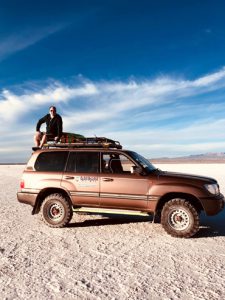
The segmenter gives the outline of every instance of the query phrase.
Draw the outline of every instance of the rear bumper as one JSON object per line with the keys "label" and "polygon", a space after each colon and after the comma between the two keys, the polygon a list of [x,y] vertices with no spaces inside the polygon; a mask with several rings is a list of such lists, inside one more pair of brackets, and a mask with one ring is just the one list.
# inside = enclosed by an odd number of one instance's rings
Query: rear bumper
{"label": "rear bumper", "polygon": [[38,194],[36,193],[30,193],[18,192],[17,194],[17,198],[19,202],[31,205],[33,207],[35,205],[36,199]]}
{"label": "rear bumper", "polygon": [[200,199],[201,202],[205,212],[208,216],[212,216],[217,214],[224,209],[225,202],[225,198],[224,198],[223,194],[219,194],[221,195],[211,197],[203,198]]}

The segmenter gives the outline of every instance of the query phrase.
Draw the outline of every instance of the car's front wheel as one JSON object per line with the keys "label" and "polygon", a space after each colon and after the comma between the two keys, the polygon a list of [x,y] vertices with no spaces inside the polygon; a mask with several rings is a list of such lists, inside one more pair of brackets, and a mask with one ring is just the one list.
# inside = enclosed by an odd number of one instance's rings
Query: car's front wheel
{"label": "car's front wheel", "polygon": [[56,193],[50,195],[45,198],[41,206],[41,217],[42,219],[48,226],[58,228],[66,226],[70,221],[72,217],[73,214],[71,206],[67,199],[63,196],[60,194]]}
{"label": "car's front wheel", "polygon": [[184,199],[177,198],[169,201],[165,204],[162,210],[161,221],[163,227],[168,234],[175,237],[188,238],[194,235],[198,232],[199,228],[199,215],[196,209],[188,200]]}

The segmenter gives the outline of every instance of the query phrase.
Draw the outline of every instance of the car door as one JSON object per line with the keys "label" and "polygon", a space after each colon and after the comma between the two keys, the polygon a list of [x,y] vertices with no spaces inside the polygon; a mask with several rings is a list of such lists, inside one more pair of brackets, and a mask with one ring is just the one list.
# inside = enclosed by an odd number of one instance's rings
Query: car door
{"label": "car door", "polygon": [[149,179],[139,174],[132,173],[130,167],[136,165],[128,157],[121,153],[120,154],[111,152],[112,153],[103,153],[101,159],[102,171],[100,181],[100,203],[101,207],[106,207],[126,209],[138,209],[142,210],[147,209],[148,201],[148,192],[150,187],[150,183]]}
{"label": "car door", "polygon": [[100,184],[99,167],[99,153],[90,151],[71,151],[68,160],[65,172],[64,172],[61,185],[70,193],[73,204],[77,206],[99,206],[99,188]]}

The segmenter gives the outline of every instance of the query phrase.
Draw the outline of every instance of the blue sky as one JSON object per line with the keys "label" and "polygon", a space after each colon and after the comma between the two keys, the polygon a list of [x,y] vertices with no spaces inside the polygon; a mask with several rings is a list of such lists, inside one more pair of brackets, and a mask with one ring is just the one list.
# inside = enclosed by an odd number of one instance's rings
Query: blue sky
{"label": "blue sky", "polygon": [[107,1],[39,1],[0,1],[0,162],[25,162],[30,155],[37,120],[47,113],[50,105],[56,105],[63,118],[64,130],[80,133],[87,136],[105,136],[118,140],[127,148],[135,150],[149,158],[166,156],[170,157],[211,152],[225,152],[225,1],[175,1],[171,0]]}

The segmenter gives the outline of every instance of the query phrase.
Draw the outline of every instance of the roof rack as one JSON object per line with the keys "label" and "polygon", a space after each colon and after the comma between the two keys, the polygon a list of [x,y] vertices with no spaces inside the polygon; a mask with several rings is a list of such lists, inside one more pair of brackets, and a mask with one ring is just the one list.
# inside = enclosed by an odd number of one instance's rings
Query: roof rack
{"label": "roof rack", "polygon": [[56,148],[107,148],[122,149],[122,145],[117,141],[112,140],[105,137],[88,137],[84,138],[76,139],[75,142],[68,143],[61,142],[57,143],[53,142],[49,142],[45,144],[44,143],[43,149]]}

